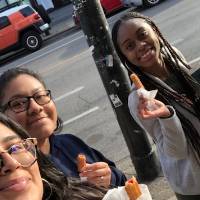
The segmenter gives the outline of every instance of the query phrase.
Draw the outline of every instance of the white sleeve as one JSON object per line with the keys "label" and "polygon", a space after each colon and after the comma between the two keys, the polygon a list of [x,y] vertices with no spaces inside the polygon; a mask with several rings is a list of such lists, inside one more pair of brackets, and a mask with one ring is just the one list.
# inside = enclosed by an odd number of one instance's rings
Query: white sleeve
{"label": "white sleeve", "polygon": [[163,144],[162,142],[164,153],[165,151],[168,155],[173,156],[180,159],[185,158],[187,155],[188,150],[187,147],[187,143],[185,135],[180,121],[176,114],[175,110],[170,106],[173,110],[174,112],[173,116],[169,118],[160,118],[158,119],[160,124],[161,130],[163,137]]}
{"label": "white sleeve", "polygon": [[145,120],[141,120],[138,116],[138,108],[139,98],[136,90],[131,90],[133,91],[129,94],[128,101],[128,105],[130,113],[135,121],[147,132],[151,135],[151,137],[155,139],[156,137],[154,129],[157,123],[158,123],[156,119]]}
{"label": "white sleeve", "polygon": [[130,94],[128,100],[128,104],[130,112],[134,120],[153,138],[156,143],[158,148],[166,154],[170,156],[174,157],[177,159],[181,159],[186,157],[187,155],[187,144],[184,132],[181,125],[180,121],[177,116],[174,109],[172,108],[174,112],[173,116],[169,118],[165,118],[163,119],[159,118],[151,119],[146,119],[144,120],[138,117],[138,110],[137,108],[139,100],[138,96],[135,90],[133,90]]}

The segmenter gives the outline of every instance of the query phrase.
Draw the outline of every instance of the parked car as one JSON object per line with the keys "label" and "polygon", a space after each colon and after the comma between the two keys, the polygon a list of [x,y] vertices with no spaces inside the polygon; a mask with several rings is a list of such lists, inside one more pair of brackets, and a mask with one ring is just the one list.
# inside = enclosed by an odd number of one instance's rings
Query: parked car
{"label": "parked car", "polygon": [[67,4],[70,4],[71,2],[71,0],[52,0],[55,7],[57,8],[63,6]]}
{"label": "parked car", "polygon": [[100,0],[102,8],[103,8],[105,14],[108,15],[110,13],[123,7],[123,4],[121,0]]}
{"label": "parked car", "polygon": [[161,2],[161,0],[122,0],[125,6],[129,7],[132,6],[142,6],[151,7]]}
{"label": "parked car", "polygon": [[0,54],[22,47],[32,52],[37,50],[41,48],[43,40],[42,38],[42,34],[44,33],[49,34],[49,30],[50,28],[48,23],[44,23],[44,22],[38,13],[29,5],[17,5],[15,6],[10,8],[10,6],[6,11],[4,8],[4,11],[0,12]]}
{"label": "parked car", "polygon": [[[115,11],[124,7],[124,6],[121,0],[100,0],[101,4],[101,5],[106,16]],[[74,4],[73,7],[72,17],[75,24],[75,25],[80,26],[80,20],[77,12],[76,11]]]}

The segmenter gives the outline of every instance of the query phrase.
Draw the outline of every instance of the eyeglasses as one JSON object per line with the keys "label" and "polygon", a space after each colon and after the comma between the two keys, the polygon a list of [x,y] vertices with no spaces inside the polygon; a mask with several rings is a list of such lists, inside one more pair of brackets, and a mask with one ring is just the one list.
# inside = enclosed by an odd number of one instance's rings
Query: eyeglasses
{"label": "eyeglasses", "polygon": [[31,96],[22,97],[18,97],[9,101],[8,103],[1,107],[2,112],[3,112],[9,108],[13,111],[13,112],[18,113],[25,111],[29,109],[30,101],[31,98],[33,98],[37,104],[42,105],[44,105],[50,102],[52,98],[51,97],[51,91],[49,90],[44,90],[36,93]]}
{"label": "eyeglasses", "polygon": [[[0,152],[0,155],[4,153],[7,153],[14,159],[23,167],[29,167],[35,162],[37,158],[36,157],[36,147],[35,147],[37,143],[37,139],[35,138],[27,138],[11,146],[9,149],[2,152]],[[0,170],[3,166],[4,165],[2,156],[0,156]]]}

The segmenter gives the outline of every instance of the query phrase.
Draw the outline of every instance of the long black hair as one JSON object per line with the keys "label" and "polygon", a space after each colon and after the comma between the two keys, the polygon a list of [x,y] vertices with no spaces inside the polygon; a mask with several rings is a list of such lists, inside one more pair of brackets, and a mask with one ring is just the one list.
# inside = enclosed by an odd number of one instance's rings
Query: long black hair
{"label": "long black hair", "polygon": [[[50,200],[99,200],[103,199],[104,196],[107,191],[107,189],[94,186],[87,183],[82,183],[78,180],[80,179],[70,178],[66,178],[63,173],[57,170],[53,165],[46,155],[45,155],[37,148],[36,147],[37,156],[37,160],[42,178],[49,182],[47,183],[49,184],[44,183],[44,189],[43,200],[47,199]],[[4,124],[7,127],[15,132],[20,138],[25,139],[30,137],[26,131],[18,124],[8,117],[2,113],[0,113],[0,123]]]}
{"label": "long black hair", "polygon": [[[20,75],[28,75],[34,78],[40,82],[44,87],[44,88],[48,88],[47,87],[44,81],[41,76],[37,73],[33,71],[26,68],[13,68],[6,71],[1,74],[0,79],[0,107],[3,106],[2,103],[4,96],[6,92],[6,89],[9,84],[12,80],[16,78]],[[58,116],[57,121],[57,125],[55,131],[56,133],[61,131],[63,127],[63,123],[62,119]]]}
{"label": "long black hair", "polygon": [[[191,75],[179,65],[182,65],[188,69],[192,69],[169,43],[164,37],[156,25],[149,17],[133,11],[131,11],[126,13],[117,21],[115,23],[112,30],[112,39],[116,50],[122,62],[130,74],[134,72],[138,75],[144,84],[146,89],[158,89],[158,93],[157,98],[162,101],[166,104],[170,105],[174,105],[173,102],[176,102],[184,108],[190,111],[192,107],[192,112],[200,121],[200,85]],[[176,91],[171,90],[153,79],[149,76],[140,70],[139,66],[136,66],[129,62],[125,55],[122,52],[118,44],[118,33],[120,26],[122,23],[135,18],[139,19],[143,19],[147,24],[149,24],[157,35],[160,43],[161,54],[165,63],[167,63],[170,67],[170,72],[172,72],[180,83],[184,91],[184,95]],[[200,160],[200,136],[198,132],[194,127],[190,121],[181,113],[175,108],[175,109],[183,127],[186,138],[188,143],[194,151],[196,157],[197,154],[197,160]]]}

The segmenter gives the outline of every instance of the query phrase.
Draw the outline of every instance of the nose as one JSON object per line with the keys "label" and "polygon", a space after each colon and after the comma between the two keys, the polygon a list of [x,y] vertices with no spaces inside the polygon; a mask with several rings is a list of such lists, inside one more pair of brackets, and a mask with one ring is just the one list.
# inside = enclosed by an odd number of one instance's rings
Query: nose
{"label": "nose", "polygon": [[139,51],[143,51],[146,45],[146,43],[147,42],[143,41],[138,40],[136,43],[136,46]]}
{"label": "nose", "polygon": [[2,155],[1,155],[3,159],[3,165],[0,170],[1,174],[4,175],[5,175],[12,172],[21,166],[21,164],[15,159],[10,155],[7,153],[2,153]]}
{"label": "nose", "polygon": [[27,110],[28,114],[38,113],[44,108],[36,102],[32,97],[29,101],[28,112]]}

